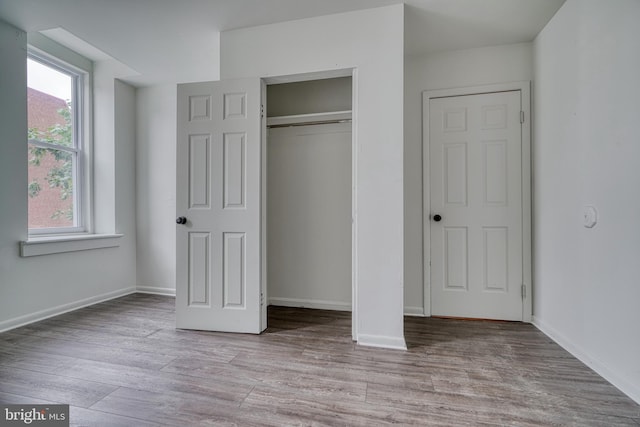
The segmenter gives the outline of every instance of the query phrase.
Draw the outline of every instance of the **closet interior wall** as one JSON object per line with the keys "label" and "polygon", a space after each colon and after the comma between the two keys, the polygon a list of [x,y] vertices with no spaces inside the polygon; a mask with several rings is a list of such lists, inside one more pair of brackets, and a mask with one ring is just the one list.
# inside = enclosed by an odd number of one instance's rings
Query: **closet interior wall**
{"label": "closet interior wall", "polygon": [[[270,127],[267,134],[267,303],[275,305],[351,311],[352,291],[352,241],[352,151],[351,121],[343,118],[352,110],[352,77],[341,77],[328,79],[269,85],[267,89],[267,124],[276,119],[279,125]],[[341,111],[340,120],[335,120],[336,114],[322,115]],[[290,123],[284,116],[292,118]]]}

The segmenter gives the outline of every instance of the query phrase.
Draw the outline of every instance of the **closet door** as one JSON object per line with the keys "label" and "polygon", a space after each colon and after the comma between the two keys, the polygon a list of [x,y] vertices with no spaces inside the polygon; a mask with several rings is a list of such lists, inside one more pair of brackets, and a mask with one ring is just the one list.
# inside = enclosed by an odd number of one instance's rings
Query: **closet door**
{"label": "closet door", "polygon": [[262,300],[261,295],[261,117],[261,87],[259,79],[240,80],[184,84],[178,86],[177,167],[176,209],[177,213],[176,256],[177,265],[176,322],[178,328],[235,332],[259,333],[267,327],[261,321]]}

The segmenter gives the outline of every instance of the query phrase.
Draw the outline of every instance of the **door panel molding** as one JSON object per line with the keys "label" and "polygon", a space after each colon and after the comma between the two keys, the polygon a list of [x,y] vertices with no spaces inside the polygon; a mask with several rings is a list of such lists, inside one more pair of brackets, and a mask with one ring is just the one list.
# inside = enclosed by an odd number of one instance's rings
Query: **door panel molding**
{"label": "door panel molding", "polygon": [[[524,118],[521,128],[521,192],[522,214],[522,284],[525,288],[525,295],[522,307],[522,321],[531,323],[532,315],[532,280],[531,199],[531,115],[530,82],[526,81],[508,83],[425,91],[422,95],[422,110],[423,120],[422,124],[423,176],[423,266],[424,312],[425,316],[431,316],[431,265],[432,259],[431,248],[431,197],[430,190],[431,186],[430,167],[430,127],[429,106],[432,99],[516,91],[520,91],[521,107]],[[463,109],[453,109],[447,112],[445,129],[448,136],[455,138],[457,132],[466,130],[467,124],[467,112]],[[489,128],[498,128],[504,123],[504,111],[497,105],[483,110],[483,124]],[[492,177],[485,177],[490,185]],[[496,192],[488,196],[497,196]],[[487,199],[486,193],[483,198]]]}

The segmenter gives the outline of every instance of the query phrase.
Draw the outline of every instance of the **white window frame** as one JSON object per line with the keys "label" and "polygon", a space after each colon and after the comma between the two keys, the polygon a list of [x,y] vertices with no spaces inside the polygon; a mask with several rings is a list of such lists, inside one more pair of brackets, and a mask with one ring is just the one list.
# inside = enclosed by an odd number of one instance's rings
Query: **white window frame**
{"label": "white window frame", "polygon": [[76,235],[91,232],[90,206],[90,198],[87,176],[90,168],[88,150],[90,143],[87,130],[91,126],[87,122],[90,116],[88,112],[89,98],[89,90],[90,73],[65,62],[54,56],[31,47],[29,47],[27,57],[44,65],[71,77],[73,82],[71,103],[72,107],[73,147],[68,147],[52,144],[29,138],[28,143],[43,148],[49,148],[70,153],[74,158],[72,171],[73,175],[73,209],[74,227],[29,228],[28,233],[31,237]]}

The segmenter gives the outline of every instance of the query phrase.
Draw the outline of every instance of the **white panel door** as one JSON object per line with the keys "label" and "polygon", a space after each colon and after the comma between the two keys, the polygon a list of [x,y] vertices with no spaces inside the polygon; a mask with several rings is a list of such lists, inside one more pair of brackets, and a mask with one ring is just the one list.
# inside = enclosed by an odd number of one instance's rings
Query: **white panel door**
{"label": "white panel door", "polygon": [[523,320],[522,286],[523,282],[522,168],[521,101],[520,91],[494,93],[431,99],[429,103],[430,214],[431,294],[431,315],[509,320]]}
{"label": "white panel door", "polygon": [[234,332],[259,333],[267,327],[262,320],[261,275],[261,88],[259,78],[178,85],[177,168],[176,208],[177,213],[176,258],[177,262],[176,323],[178,328]]}

